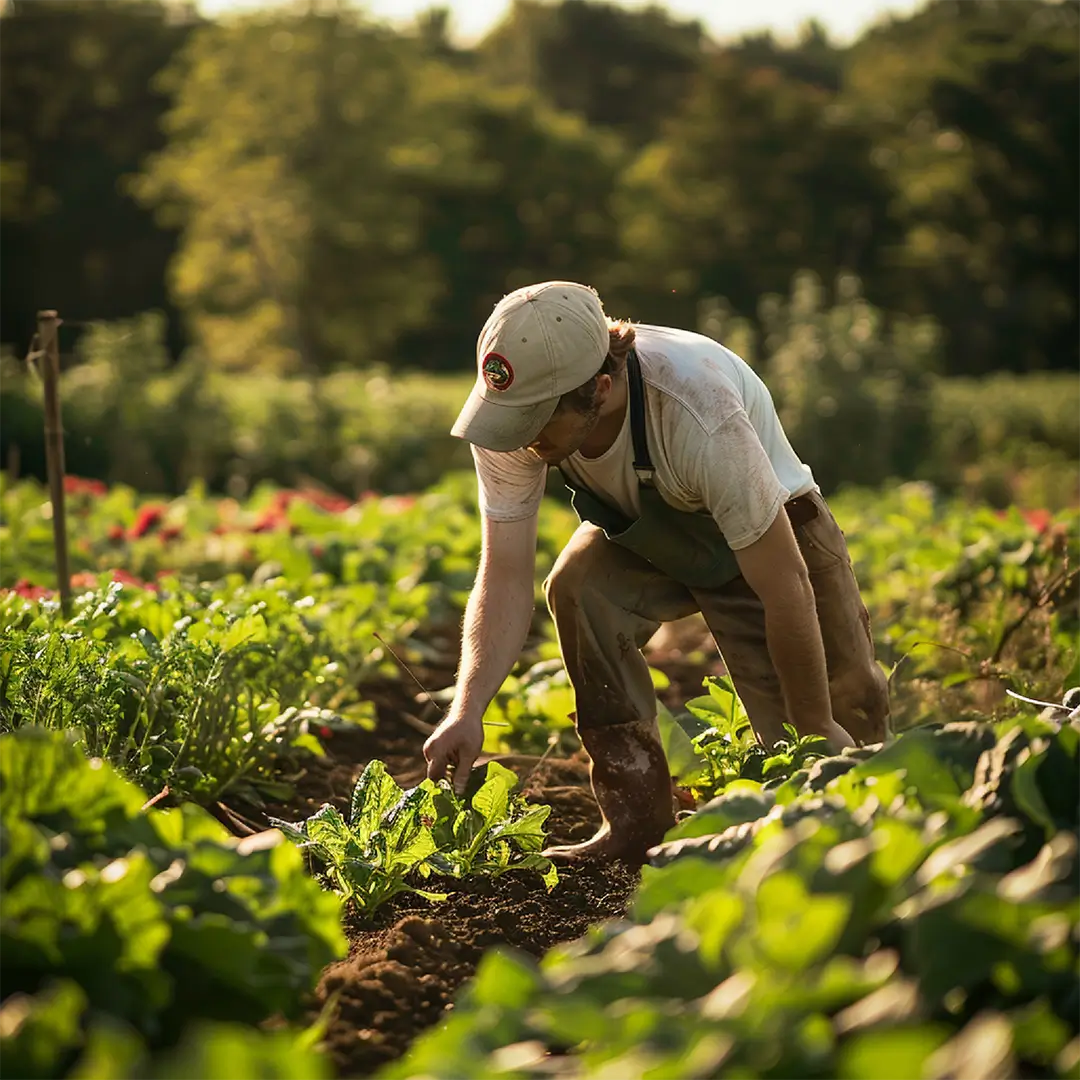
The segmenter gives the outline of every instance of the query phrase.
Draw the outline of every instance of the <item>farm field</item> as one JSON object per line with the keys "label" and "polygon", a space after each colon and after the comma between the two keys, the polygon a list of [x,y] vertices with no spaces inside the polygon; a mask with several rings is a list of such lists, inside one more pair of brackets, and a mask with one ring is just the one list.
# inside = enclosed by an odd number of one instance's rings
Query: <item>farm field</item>
{"label": "farm field", "polygon": [[1080,681],[1076,512],[1003,511],[942,500],[921,484],[830,498],[849,543],[892,692],[897,740],[829,758],[815,739],[795,739],[769,756],[757,749],[718,658],[693,621],[661,631],[648,648],[682,818],[647,867],[550,867],[541,848],[590,836],[599,819],[569,715],[573,707],[539,585],[575,524],[565,505],[549,500],[541,520],[535,621],[520,664],[487,714],[485,753],[464,801],[424,779],[421,745],[438,718],[456,669],[457,629],[480,547],[472,477],[453,474],[422,494],[348,500],[321,490],[258,489],[245,501],[209,497],[197,488],[165,501],[69,476],[67,490],[74,602],[66,620],[56,599],[47,493],[30,481],[0,491],[0,744],[4,982],[0,1021],[5,1066],[18,1076],[844,1076],[1074,1076],[1080,1066],[1077,855],[1080,724],[1069,711],[1020,702],[1005,691],[1052,703]]}

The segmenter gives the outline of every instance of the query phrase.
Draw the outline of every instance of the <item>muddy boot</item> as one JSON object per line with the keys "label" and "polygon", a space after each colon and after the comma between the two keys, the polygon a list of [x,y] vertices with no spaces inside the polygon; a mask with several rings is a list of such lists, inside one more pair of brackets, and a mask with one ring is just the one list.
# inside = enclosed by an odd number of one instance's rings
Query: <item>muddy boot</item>
{"label": "muddy boot", "polygon": [[594,837],[584,843],[548,848],[543,854],[557,862],[620,859],[638,865],[645,863],[647,849],[661,842],[666,831],[674,825],[673,788],[668,764],[660,741],[656,719],[579,730],[579,736],[591,759],[592,788],[604,822]]}

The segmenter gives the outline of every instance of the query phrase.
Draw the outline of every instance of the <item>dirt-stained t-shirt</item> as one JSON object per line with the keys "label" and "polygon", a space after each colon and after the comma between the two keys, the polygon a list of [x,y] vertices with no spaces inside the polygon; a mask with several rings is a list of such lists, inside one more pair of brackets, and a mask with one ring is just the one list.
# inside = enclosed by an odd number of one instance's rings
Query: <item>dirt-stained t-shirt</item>
{"label": "dirt-stained t-shirt", "polygon": [[[636,347],[644,382],[648,444],[655,471],[654,485],[666,502],[679,511],[709,510],[733,551],[744,548],[763,536],[785,500],[817,489],[810,469],[799,460],[782,429],[769,390],[748,364],[716,341],[692,332],[648,325],[636,325]],[[526,449],[503,453],[473,446],[481,512],[491,520],[508,522],[531,517],[538,509],[546,484],[547,465]],[[586,488],[631,519],[641,514],[637,478],[633,468],[633,450],[628,409],[615,443],[601,457],[589,458],[575,452],[560,465],[573,483]]]}

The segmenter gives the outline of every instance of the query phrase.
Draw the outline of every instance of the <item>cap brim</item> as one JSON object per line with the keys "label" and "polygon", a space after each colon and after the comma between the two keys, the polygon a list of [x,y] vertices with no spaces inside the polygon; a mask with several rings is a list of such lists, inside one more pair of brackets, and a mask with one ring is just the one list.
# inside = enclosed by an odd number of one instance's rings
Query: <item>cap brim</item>
{"label": "cap brim", "polygon": [[452,435],[489,450],[501,452],[508,452],[528,446],[552,417],[558,404],[558,398],[535,405],[515,406],[507,405],[483,396],[475,386],[451,430]]}

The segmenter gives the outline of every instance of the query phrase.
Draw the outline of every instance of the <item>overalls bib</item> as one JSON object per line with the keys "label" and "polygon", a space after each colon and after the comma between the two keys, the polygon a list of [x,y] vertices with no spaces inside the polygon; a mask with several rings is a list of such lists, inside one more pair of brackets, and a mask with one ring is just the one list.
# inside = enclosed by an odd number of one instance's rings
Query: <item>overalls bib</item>
{"label": "overalls bib", "polygon": [[564,479],[572,493],[572,505],[580,520],[599,526],[608,538],[645,559],[668,576],[690,588],[718,588],[741,575],[736,558],[712,516],[707,510],[688,512],[677,510],[665,501],[653,484],[654,470],[647,444],[644,386],[636,353],[632,349],[626,357],[631,430],[634,452],[633,467],[639,483],[640,515],[635,521],[604,502],[587,489],[575,486],[564,474]]}

